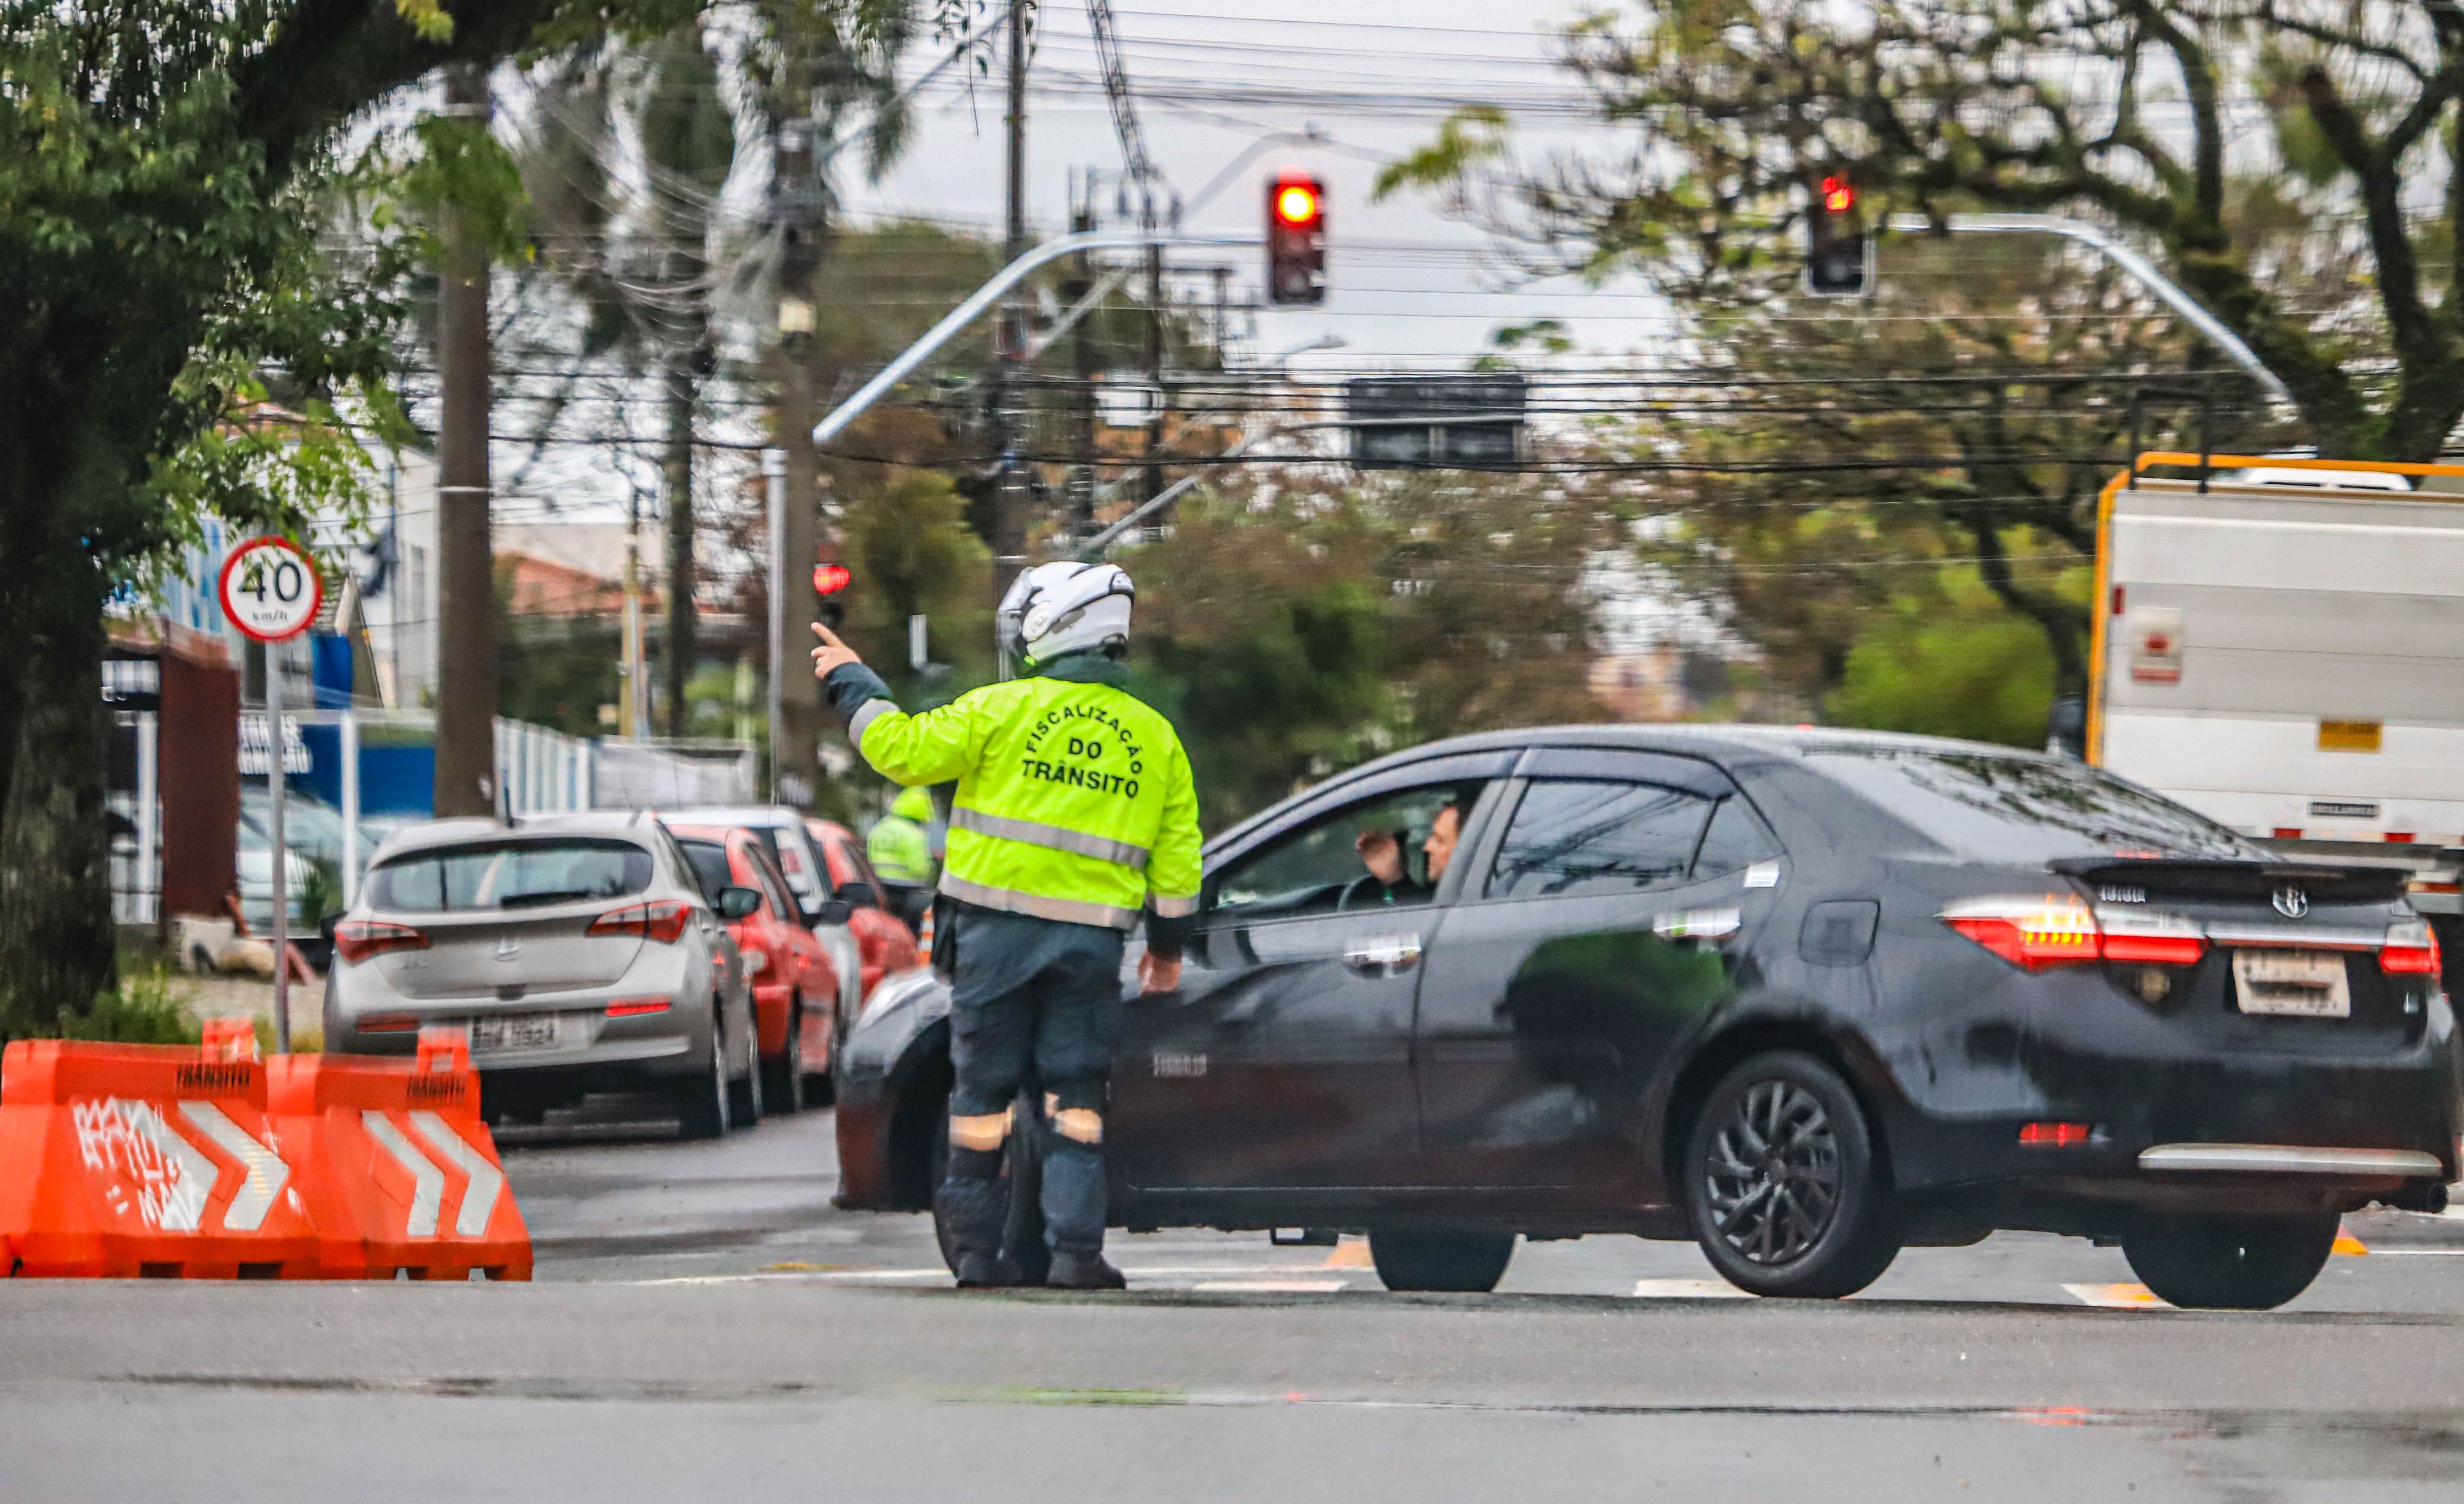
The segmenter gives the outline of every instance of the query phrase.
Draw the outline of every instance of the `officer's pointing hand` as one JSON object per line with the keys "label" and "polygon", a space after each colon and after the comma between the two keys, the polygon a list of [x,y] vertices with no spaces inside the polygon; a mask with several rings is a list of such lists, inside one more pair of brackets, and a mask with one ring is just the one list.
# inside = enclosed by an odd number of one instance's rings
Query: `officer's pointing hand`
{"label": "officer's pointing hand", "polygon": [[825,679],[840,666],[862,663],[861,657],[823,623],[815,622],[811,628],[823,644],[812,650],[816,679]]}

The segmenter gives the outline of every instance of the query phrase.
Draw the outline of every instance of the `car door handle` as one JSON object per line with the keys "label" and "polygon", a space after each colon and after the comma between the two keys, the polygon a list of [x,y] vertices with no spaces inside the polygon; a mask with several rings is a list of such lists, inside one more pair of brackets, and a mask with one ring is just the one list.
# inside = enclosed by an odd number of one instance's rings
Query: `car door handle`
{"label": "car door handle", "polygon": [[1735,935],[1741,927],[1740,909],[1730,907],[1716,909],[1697,909],[1660,915],[1653,922],[1654,934],[1664,940],[1694,940],[1717,943]]}
{"label": "car door handle", "polygon": [[1416,965],[1421,954],[1421,941],[1418,933],[1372,937],[1354,942],[1343,952],[1342,959],[1347,968],[1363,974],[1391,975],[1409,970]]}

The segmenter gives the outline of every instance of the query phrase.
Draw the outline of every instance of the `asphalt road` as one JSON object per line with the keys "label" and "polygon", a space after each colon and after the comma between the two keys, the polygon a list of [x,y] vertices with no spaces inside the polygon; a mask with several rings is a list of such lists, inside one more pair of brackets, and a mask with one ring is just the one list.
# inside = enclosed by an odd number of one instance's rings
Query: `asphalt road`
{"label": "asphalt road", "polygon": [[1133,1290],[1118,1297],[949,1291],[923,1219],[833,1212],[827,1114],[772,1123],[716,1144],[687,1144],[617,1113],[506,1134],[505,1160],[540,1254],[532,1286],[0,1282],[0,1500],[789,1499],[871,1500],[1630,1499],[2357,1500],[2464,1498],[2464,1221],[2383,1215],[2351,1219],[2357,1242],[2294,1307],[2263,1315],[2181,1314],[2146,1303],[2118,1253],[2057,1238],[2000,1235],[1974,1249],[1912,1251],[1865,1297],[1818,1305],[1722,1298],[1691,1249],[1616,1237],[1526,1246],[1494,1297],[1385,1295],[1358,1247],[1274,1248],[1262,1236],[1174,1232],[1115,1239]]}

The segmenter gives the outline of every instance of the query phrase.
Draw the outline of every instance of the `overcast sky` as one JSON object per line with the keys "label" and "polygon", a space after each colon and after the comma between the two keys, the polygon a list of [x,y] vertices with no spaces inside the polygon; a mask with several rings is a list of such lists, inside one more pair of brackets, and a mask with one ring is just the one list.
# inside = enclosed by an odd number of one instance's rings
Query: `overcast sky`
{"label": "overcast sky", "polygon": [[[1457,101],[1495,102],[1516,117],[1518,135],[1537,149],[1600,134],[1581,122],[1582,94],[1552,60],[1551,33],[1577,12],[1566,0],[1137,0],[1114,12],[1150,151],[1179,193],[1191,199],[1260,139],[1318,128],[1327,145],[1273,144],[1205,204],[1191,204],[1185,229],[1256,233],[1263,221],[1263,185],[1279,166],[1311,170],[1329,183],[1330,294],[1324,307],[1263,315],[1257,351],[1265,357],[1330,333],[1350,341],[1345,349],[1297,358],[1296,369],[1467,360],[1498,325],[1558,316],[1590,353],[1623,352],[1651,338],[1653,302],[1632,286],[1593,291],[1566,283],[1510,289],[1474,230],[1441,219],[1419,194],[1372,203],[1377,165],[1426,141]],[[956,68],[918,94],[914,145],[882,184],[845,185],[856,215],[915,214],[999,229],[1003,205],[1002,92],[999,72],[967,87]],[[1117,170],[1123,157],[1104,98],[1084,0],[1046,0],[1030,77],[1029,210],[1038,239],[1067,229],[1069,174],[1082,167]],[[1260,252],[1224,253],[1250,293],[1260,282]],[[940,53],[918,47],[911,70],[920,74]]]}

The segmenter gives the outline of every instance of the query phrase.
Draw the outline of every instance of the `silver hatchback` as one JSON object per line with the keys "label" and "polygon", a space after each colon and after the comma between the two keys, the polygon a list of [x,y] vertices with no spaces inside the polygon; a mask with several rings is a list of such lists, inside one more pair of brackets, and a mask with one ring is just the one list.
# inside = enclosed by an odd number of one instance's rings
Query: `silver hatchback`
{"label": "silver hatchback", "polygon": [[407,828],[377,851],[356,902],[334,926],[335,958],[324,1004],[325,1048],[343,1053],[411,1054],[420,1028],[438,1024],[466,1028],[489,1113],[525,1120],[595,1090],[657,1089],[673,1101],[687,1137],[713,1137],[757,1119],[760,1108],[752,998],[725,921],[759,903],[752,889],[727,889],[709,900],[666,831],[647,814],[547,816],[512,822],[457,818]]}

